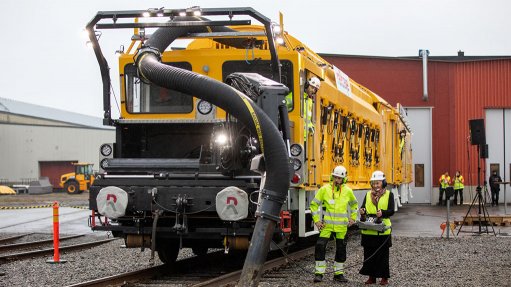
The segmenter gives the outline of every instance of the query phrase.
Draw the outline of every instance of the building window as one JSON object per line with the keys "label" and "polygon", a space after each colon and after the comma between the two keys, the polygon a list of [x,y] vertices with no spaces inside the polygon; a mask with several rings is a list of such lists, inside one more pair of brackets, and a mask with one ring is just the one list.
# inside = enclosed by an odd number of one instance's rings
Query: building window
{"label": "building window", "polygon": [[[137,68],[133,63],[125,66],[124,74],[125,72],[126,109],[129,113],[158,114],[166,114],[189,113],[193,111],[193,97],[181,92],[160,87],[156,85],[142,82],[138,77]],[[169,65],[187,70],[191,70],[191,65],[188,63],[170,63]]]}

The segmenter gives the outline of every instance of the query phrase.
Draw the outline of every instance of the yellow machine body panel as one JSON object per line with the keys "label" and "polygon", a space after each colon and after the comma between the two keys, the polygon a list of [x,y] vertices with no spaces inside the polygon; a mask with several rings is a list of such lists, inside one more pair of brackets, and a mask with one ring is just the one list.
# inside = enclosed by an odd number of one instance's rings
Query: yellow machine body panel
{"label": "yellow machine body panel", "polygon": [[[411,183],[411,153],[410,132],[404,120],[405,115],[400,114],[398,108],[390,106],[386,101],[355,81],[323,59],[301,42],[285,32],[284,36],[287,46],[278,46],[278,57],[282,64],[291,67],[291,72],[283,76],[283,84],[287,85],[293,98],[292,105],[288,110],[291,127],[291,143],[301,144],[308,151],[302,180],[294,187],[300,187],[310,190],[315,190],[330,179],[331,172],[336,165],[343,165],[347,168],[350,186],[355,189],[369,189],[368,179],[374,170],[382,170],[391,184]],[[261,36],[249,39],[261,43],[258,48],[246,49],[237,49],[219,43],[210,38],[195,39],[184,49],[166,51],[162,53],[161,62],[177,66],[220,81],[225,81],[225,67],[232,61],[245,61],[248,65],[263,61],[271,61],[266,38]],[[138,106],[131,104],[135,97],[130,95],[126,76],[127,67],[134,67],[134,52],[131,48],[119,57],[119,74],[121,85],[121,118],[126,121],[192,121],[198,118],[198,98],[193,98],[193,108],[184,112],[169,113],[143,112],[142,101]],[[304,142],[305,122],[303,112],[303,96],[305,82],[313,76],[318,77],[321,81],[321,86],[314,101],[313,120],[316,132]],[[233,26],[231,28],[240,31],[264,31],[264,26]],[[214,119],[220,121],[225,120],[226,113],[218,107],[215,111]],[[335,119],[334,114],[339,121],[346,120],[346,129],[342,131],[342,122],[337,122],[337,130],[333,130]],[[326,124],[321,123],[322,113],[329,113],[326,117]],[[134,40],[131,47],[138,47],[142,43]],[[342,147],[342,155],[338,152]]]}

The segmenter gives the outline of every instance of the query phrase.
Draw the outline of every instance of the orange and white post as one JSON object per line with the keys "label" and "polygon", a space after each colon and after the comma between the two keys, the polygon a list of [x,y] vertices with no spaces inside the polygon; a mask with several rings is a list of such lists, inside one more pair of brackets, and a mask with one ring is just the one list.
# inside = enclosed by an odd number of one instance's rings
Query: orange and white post
{"label": "orange and white post", "polygon": [[45,262],[50,263],[63,263],[67,262],[66,260],[62,260],[60,259],[59,250],[59,204],[56,200],[53,205],[53,235],[54,249],[54,253],[53,260],[48,260]]}

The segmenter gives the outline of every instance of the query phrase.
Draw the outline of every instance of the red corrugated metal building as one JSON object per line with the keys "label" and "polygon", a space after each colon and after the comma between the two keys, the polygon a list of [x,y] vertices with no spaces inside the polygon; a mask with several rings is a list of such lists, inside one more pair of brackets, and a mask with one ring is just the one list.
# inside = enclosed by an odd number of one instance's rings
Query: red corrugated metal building
{"label": "red corrugated metal building", "polygon": [[[468,151],[476,153],[475,146],[466,143],[469,132],[469,119],[485,118],[485,109],[492,108],[511,109],[511,56],[464,56],[461,51],[458,56],[448,57],[428,57],[428,100],[423,101],[423,66],[421,57],[380,57],[325,54],[321,55],[324,59],[339,68],[356,81],[367,87],[381,96],[394,106],[399,103],[406,107],[432,107],[432,154],[433,186],[438,186],[437,180],[443,172],[447,170],[452,174],[459,169],[468,178]],[[477,172],[477,162],[475,156],[471,156],[471,174],[475,180]],[[505,129],[511,132],[511,125]]]}

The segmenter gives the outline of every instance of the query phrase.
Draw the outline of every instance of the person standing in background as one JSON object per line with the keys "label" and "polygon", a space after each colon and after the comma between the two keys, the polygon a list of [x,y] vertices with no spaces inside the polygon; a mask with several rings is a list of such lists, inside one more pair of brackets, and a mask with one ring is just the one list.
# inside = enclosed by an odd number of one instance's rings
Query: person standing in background
{"label": "person standing in background", "polygon": [[454,191],[454,205],[457,205],[457,201],[458,195],[459,193],[460,199],[460,203],[458,204],[462,205],[463,203],[463,195],[464,183],[464,179],[460,172],[461,171],[456,171],[456,175],[455,176],[453,185]]}
{"label": "person standing in background", "polygon": [[492,202],[492,206],[498,206],[500,187],[499,181],[500,182],[502,182],[500,175],[498,175],[496,170],[495,169],[489,179],[489,185],[490,183]]}
{"label": "person standing in background", "polygon": [[446,205],[447,201],[447,196],[446,194],[446,199],[444,202],[443,197],[446,192],[446,188],[449,187],[450,183],[451,183],[451,179],[448,172],[447,171],[440,177],[439,181],[440,185],[439,192],[439,201],[438,205]]}

